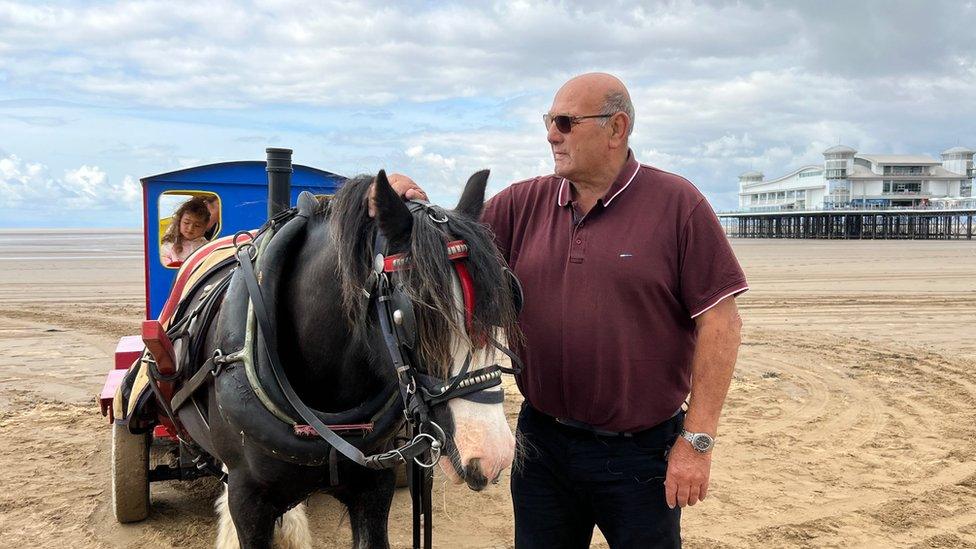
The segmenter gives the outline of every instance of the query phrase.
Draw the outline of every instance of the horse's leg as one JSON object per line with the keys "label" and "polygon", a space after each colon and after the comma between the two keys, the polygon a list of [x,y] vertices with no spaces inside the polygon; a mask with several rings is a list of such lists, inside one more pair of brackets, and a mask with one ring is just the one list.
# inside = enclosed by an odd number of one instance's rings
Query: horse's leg
{"label": "horse's leg", "polygon": [[[222,549],[239,547],[232,542],[237,541],[242,549],[271,549],[275,523],[278,515],[271,503],[241,475],[230,474],[226,491],[226,504],[221,511],[220,525],[221,529],[218,533],[217,548]],[[223,528],[230,521],[237,535],[233,536]]]}
{"label": "horse's leg", "polygon": [[343,484],[342,489],[333,495],[348,507],[353,539],[353,549],[389,549],[388,530],[388,521],[395,485],[395,472],[389,469],[381,471],[364,471],[357,475],[355,479],[350,479],[349,484]]}
{"label": "horse's leg", "polygon": [[283,515],[280,527],[275,528],[274,543],[275,549],[311,549],[312,545],[312,540],[306,512],[306,506],[304,502],[296,506]]}
{"label": "horse's leg", "polygon": [[218,516],[218,526],[217,537],[215,545],[216,549],[238,549],[240,545],[237,537],[237,533],[230,512],[228,504],[228,490],[225,485],[223,492],[218,498],[215,503],[215,509]]}

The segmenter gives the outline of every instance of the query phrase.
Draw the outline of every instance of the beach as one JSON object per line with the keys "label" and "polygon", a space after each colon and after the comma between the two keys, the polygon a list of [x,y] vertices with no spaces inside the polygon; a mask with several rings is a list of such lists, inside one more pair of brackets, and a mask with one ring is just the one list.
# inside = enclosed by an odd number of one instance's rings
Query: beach
{"label": "beach", "polygon": [[[737,300],[743,320],[743,342],[714,452],[711,486],[707,500],[683,511],[683,544],[692,548],[825,547],[976,547],[976,286],[976,241],[819,241],[732,240],[752,288]],[[118,525],[112,515],[109,490],[109,427],[95,402],[120,336],[137,334],[145,309],[141,231],[12,231],[0,231],[0,472],[0,547],[211,547],[217,530],[212,505],[220,487],[213,479],[152,484],[153,513],[142,524]],[[500,484],[480,493],[449,484],[439,471],[434,482],[434,541],[436,547],[485,548],[514,546],[507,471]],[[309,500],[315,547],[349,546],[348,519],[335,500],[320,494]],[[407,492],[400,490],[394,502],[390,527],[393,547],[410,545],[410,510]],[[505,408],[513,427],[521,399],[511,380],[507,381]],[[606,546],[597,534],[593,546]]]}

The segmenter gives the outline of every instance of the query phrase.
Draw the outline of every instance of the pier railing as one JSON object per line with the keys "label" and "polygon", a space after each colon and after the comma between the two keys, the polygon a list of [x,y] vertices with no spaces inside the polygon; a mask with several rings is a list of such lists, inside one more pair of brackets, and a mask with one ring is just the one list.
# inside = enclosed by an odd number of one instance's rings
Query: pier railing
{"label": "pier railing", "polygon": [[976,216],[976,207],[962,208],[958,206],[929,205],[922,207],[900,208],[826,208],[818,210],[782,210],[770,212],[721,212],[717,214],[728,237],[743,238],[849,239],[973,239]]}

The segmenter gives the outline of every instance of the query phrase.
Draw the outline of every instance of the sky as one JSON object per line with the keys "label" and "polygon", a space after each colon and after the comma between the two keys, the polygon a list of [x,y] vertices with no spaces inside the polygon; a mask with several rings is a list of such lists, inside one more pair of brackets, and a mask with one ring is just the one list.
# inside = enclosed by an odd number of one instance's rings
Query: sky
{"label": "sky", "polygon": [[453,206],[467,177],[478,169],[491,168],[490,195],[514,181],[553,171],[542,116],[562,82],[579,73],[601,71],[618,75],[630,89],[637,115],[630,145],[640,161],[687,177],[720,212],[737,207],[738,174],[757,169],[774,178],[807,164],[823,164],[822,150],[841,143],[863,152],[937,155],[951,146],[976,147],[976,1],[659,2],[349,2],[271,0],[262,2],[94,1],[0,1],[0,227],[141,227],[141,177],[212,162],[264,159],[266,146],[294,148],[294,161],[348,176],[385,170],[410,174],[437,203]]}

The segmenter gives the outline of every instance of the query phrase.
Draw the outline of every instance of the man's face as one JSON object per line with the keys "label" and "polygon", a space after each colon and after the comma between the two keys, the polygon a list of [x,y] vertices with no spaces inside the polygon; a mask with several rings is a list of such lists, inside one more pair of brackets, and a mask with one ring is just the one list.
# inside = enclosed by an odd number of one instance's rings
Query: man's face
{"label": "man's face", "polygon": [[[554,173],[571,181],[581,181],[599,172],[601,166],[607,162],[609,157],[609,129],[600,125],[606,119],[596,118],[582,120],[572,125],[570,133],[561,133],[554,123],[550,124],[547,135],[554,156]],[[550,116],[562,115],[577,116],[586,116],[599,114],[601,105],[601,96],[576,83],[570,82],[557,92],[549,112]]]}

